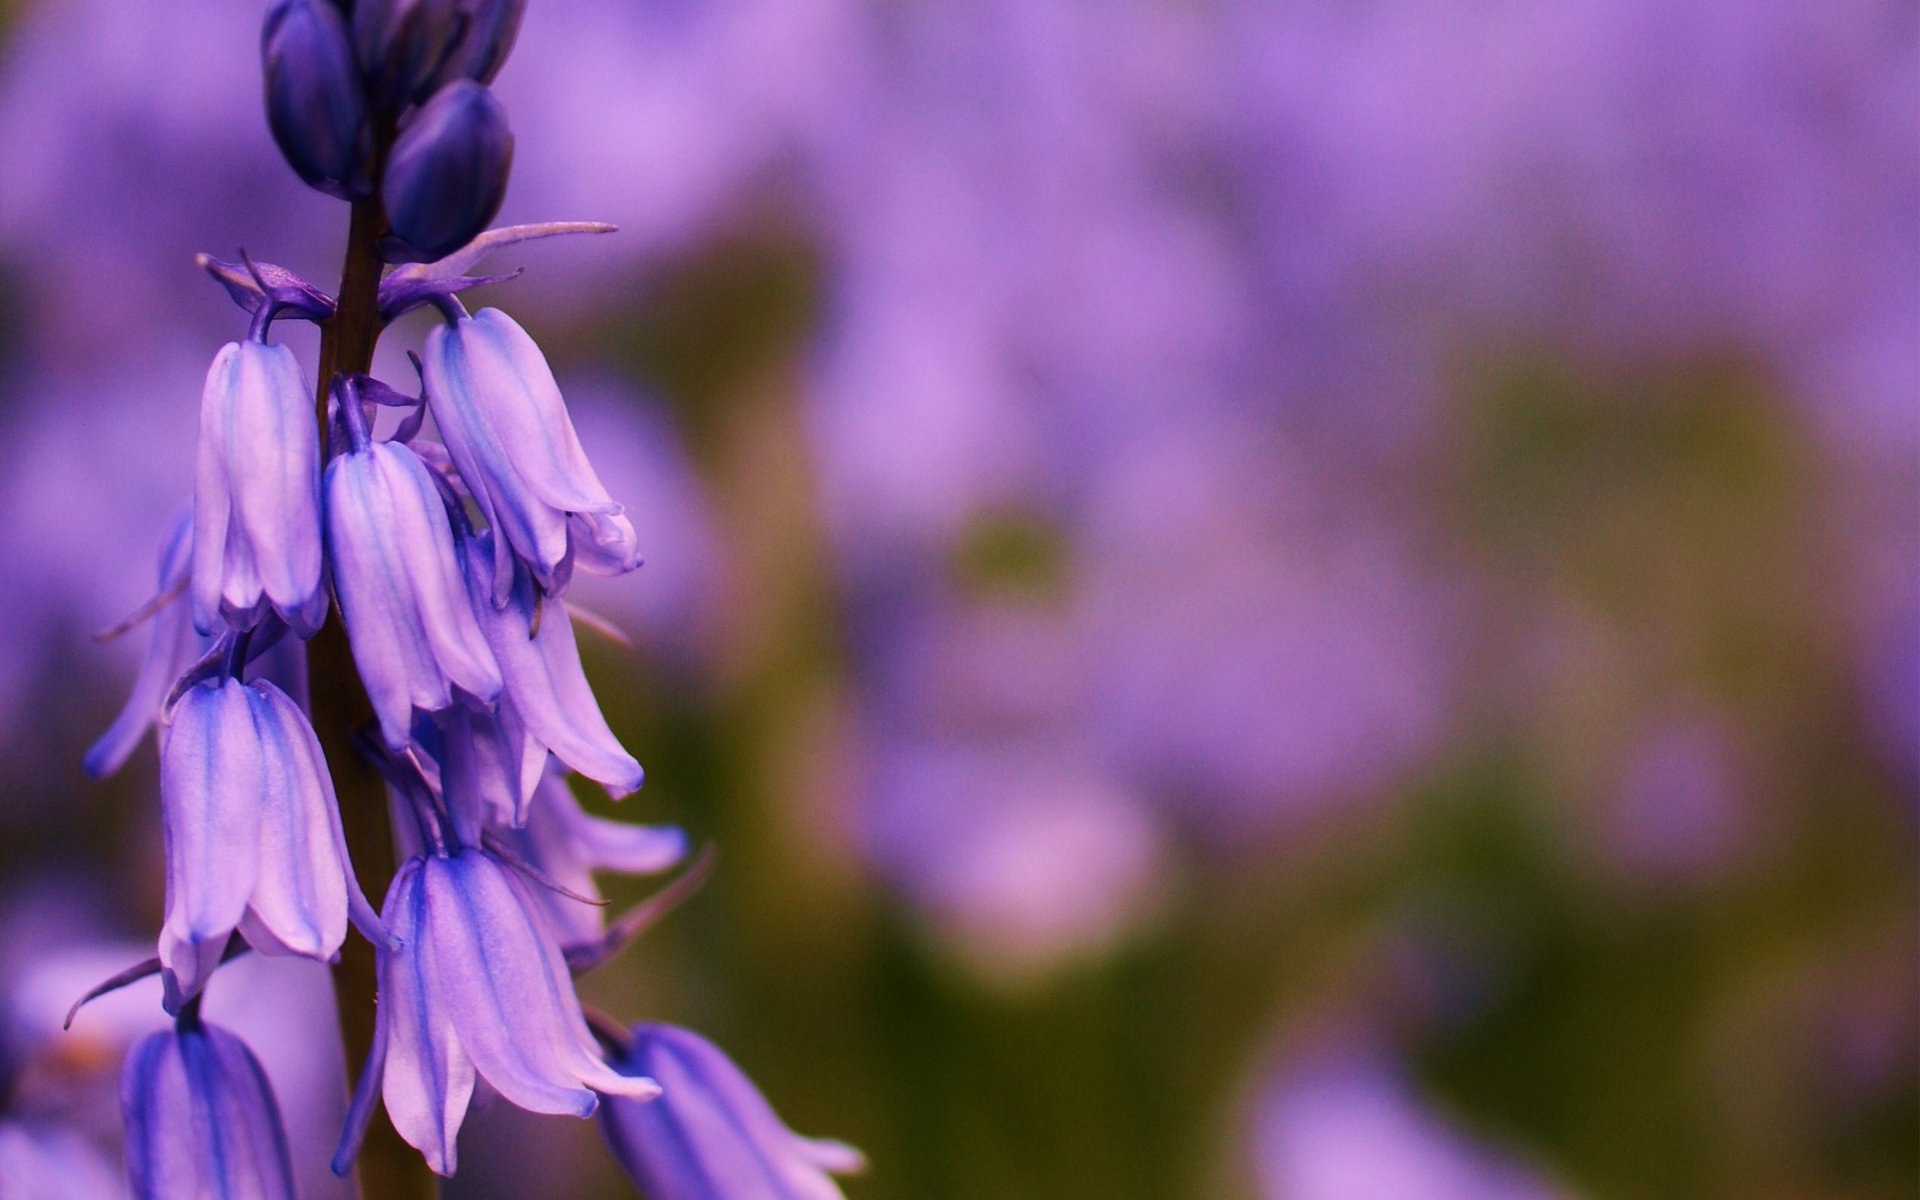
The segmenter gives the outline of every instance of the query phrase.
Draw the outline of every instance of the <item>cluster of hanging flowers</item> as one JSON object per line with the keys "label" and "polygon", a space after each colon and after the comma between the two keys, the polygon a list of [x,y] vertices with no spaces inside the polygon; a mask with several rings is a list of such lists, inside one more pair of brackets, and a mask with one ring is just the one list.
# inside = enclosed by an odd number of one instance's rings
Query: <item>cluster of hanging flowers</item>
{"label": "cluster of hanging flowers", "polygon": [[[247,1046],[200,1017],[200,998],[223,962],[245,951],[335,960],[353,924],[377,949],[377,1025],[332,1167],[347,1172],[376,1102],[436,1173],[455,1171],[457,1134],[478,1086],[535,1113],[600,1114],[613,1153],[654,1200],[838,1197],[826,1173],[858,1166],[853,1150],[791,1134],[732,1062],[695,1033],[655,1023],[625,1026],[582,1010],[572,979],[609,956],[696,877],[692,870],[620,920],[603,922],[591,871],[662,872],[685,857],[681,833],[588,816],[567,787],[569,769],[621,796],[641,785],[642,769],[611,732],[583,672],[565,596],[574,570],[620,575],[640,565],[634,529],[594,472],[543,352],[511,316],[461,305],[482,256],[514,241],[608,227],[572,223],[487,230],[504,196],[513,144],[504,109],[487,86],[511,50],[525,0],[278,0],[266,18],[263,45],[268,122],[287,161],[315,189],[382,210],[378,324],[427,305],[443,315],[416,356],[417,388],[345,370],[314,388],[274,329],[279,320],[332,321],[341,302],[270,262],[201,262],[253,318],[245,336],[218,351],[204,385],[193,496],[162,551],[150,649],[126,709],[87,756],[94,774],[115,771],[154,728],[160,748],[167,901],[157,956],[99,989],[158,972],[174,1027],[134,1046],[121,1079],[129,1174],[137,1197],[292,1196],[294,1175],[272,1089]],[[337,610],[374,718],[354,739],[388,787],[398,868],[378,912],[360,890],[327,763],[307,710],[305,644]]]}

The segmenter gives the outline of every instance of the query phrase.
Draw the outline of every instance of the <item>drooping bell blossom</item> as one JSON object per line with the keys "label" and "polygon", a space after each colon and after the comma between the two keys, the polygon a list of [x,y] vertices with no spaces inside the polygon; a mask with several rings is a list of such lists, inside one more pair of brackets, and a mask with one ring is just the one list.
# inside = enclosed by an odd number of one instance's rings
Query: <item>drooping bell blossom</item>
{"label": "drooping bell blossom", "polygon": [[361,445],[338,456],[327,467],[327,546],[354,659],[388,745],[397,751],[407,745],[415,711],[436,712],[455,704],[455,690],[485,705],[501,692],[500,675],[468,602],[445,505],[425,465],[405,444],[384,442]]}
{"label": "drooping bell blossom", "polygon": [[237,928],[258,951],[330,960],[342,944],[350,914],[377,940],[378,924],[356,881],[344,843],[331,780],[319,744],[304,714],[282,690],[267,681],[218,677],[190,686],[175,705],[161,754],[161,794],[167,861],[167,912],[159,946],[167,1009],[175,1012],[203,986]]}
{"label": "drooping bell blossom", "polygon": [[787,1128],[758,1089],[722,1051],[694,1032],[666,1024],[639,1024],[631,1029],[631,1041],[612,1060],[619,1071],[655,1078],[662,1090],[658,1099],[643,1104],[613,1097],[601,1111],[601,1127],[611,1149],[640,1190],[652,1200],[838,1200],[844,1195],[828,1174],[857,1172],[865,1165],[859,1151],[839,1142],[801,1137]]}
{"label": "drooping bell blossom", "polygon": [[120,1087],[128,1175],[134,1200],[294,1200],[296,1194],[286,1136],[273,1090],[254,1055],[236,1035],[202,1022],[196,1012],[188,1012],[170,1029],[150,1034],[129,1052],[123,1069]]}
{"label": "drooping bell blossom", "polygon": [[461,29],[462,17],[458,0],[358,0],[349,7],[353,44],[373,103],[388,112],[397,112],[411,102],[421,98],[450,52]]}
{"label": "drooping bell blossom", "polygon": [[541,888],[532,894],[542,904],[548,925],[567,952],[596,943],[603,935],[603,910],[573,897],[599,898],[593,872],[607,870],[628,874],[650,874],[666,870],[682,860],[687,852],[687,836],[677,827],[640,825],[597,817],[584,811],[568,786],[565,772],[550,765],[534,790],[522,828],[497,828],[492,832],[526,861],[572,896]]}
{"label": "drooping bell blossom", "polygon": [[304,182],[320,191],[347,200],[367,195],[372,147],[371,123],[344,15],[331,0],[279,0],[266,19],[262,41],[266,103],[269,126],[284,157]]}
{"label": "drooping bell blossom", "polygon": [[216,633],[223,622],[237,629],[249,629],[269,606],[303,637],[312,634],[324,619],[327,598],[322,587],[318,437],[311,397],[290,349],[250,339],[222,347],[208,374],[202,400],[195,482],[191,596],[194,625],[203,633]]}
{"label": "drooping bell blossom", "polygon": [[356,1091],[334,1170],[343,1173],[354,1154],[377,1088],[397,1131],[443,1176],[456,1167],[456,1140],[478,1075],[512,1104],[534,1112],[588,1116],[599,1106],[596,1092],[642,1101],[659,1093],[652,1079],[616,1072],[602,1060],[584,1019],[561,952],[528,893],[529,884],[486,850],[469,848],[409,859],[396,874],[383,910],[395,942],[380,951],[377,1023],[372,1051]]}
{"label": "drooping bell blossom", "polygon": [[494,534],[489,532],[462,539],[471,607],[500,668],[504,686],[502,707],[512,707],[528,734],[573,769],[603,784],[616,797],[639,788],[644,771],[613,734],[585,677],[567,608],[557,597],[541,597],[524,569],[515,567],[513,585],[504,606],[496,606],[488,584]]}
{"label": "drooping bell blossom", "polygon": [[156,598],[162,602],[151,612],[152,629],[148,648],[127,700],[111,725],[89,749],[83,760],[84,770],[98,779],[118,771],[157,719],[168,694],[177,679],[210,648],[212,640],[194,630],[185,593],[191,566],[192,509],[182,508],[161,550]]}
{"label": "drooping bell blossom", "polygon": [[543,591],[552,594],[563,588],[575,561],[594,573],[616,574],[639,566],[634,530],[593,470],[575,432],[560,389],[541,351],[524,329],[498,309],[487,309],[431,330],[425,341],[422,374],[429,406],[461,478],[494,532],[493,602],[506,605],[513,582],[513,556],[525,562]]}
{"label": "drooping bell blossom", "polygon": [[502,105],[483,84],[461,78],[445,85],[403,122],[385,168],[382,197],[392,230],[407,252],[388,256],[431,262],[457,250],[482,233],[499,210],[505,194],[515,144]]}

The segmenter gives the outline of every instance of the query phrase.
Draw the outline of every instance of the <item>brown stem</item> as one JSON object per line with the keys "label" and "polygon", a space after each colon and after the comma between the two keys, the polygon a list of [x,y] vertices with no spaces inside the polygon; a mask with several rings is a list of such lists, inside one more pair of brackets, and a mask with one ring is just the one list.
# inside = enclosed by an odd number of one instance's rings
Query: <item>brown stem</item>
{"label": "brown stem", "polygon": [[[348,850],[358,879],[376,906],[389,886],[395,868],[385,790],[378,775],[353,747],[352,732],[372,719],[372,710],[354,668],[342,618],[329,621],[308,645],[312,719],[333,776]],[[377,195],[354,204],[336,314],[322,326],[316,408],[324,439],[328,384],[339,371],[369,371],[380,330],[377,302],[381,266],[376,248],[386,220]],[[376,1106],[355,1170],[362,1200],[429,1200],[437,1194],[434,1177],[420,1154],[404,1142],[394,1130],[382,1106]],[[371,1046],[375,1022],[376,972],[374,950],[365,940],[350,936],[332,973],[338,1016],[350,1079],[357,1076]]]}

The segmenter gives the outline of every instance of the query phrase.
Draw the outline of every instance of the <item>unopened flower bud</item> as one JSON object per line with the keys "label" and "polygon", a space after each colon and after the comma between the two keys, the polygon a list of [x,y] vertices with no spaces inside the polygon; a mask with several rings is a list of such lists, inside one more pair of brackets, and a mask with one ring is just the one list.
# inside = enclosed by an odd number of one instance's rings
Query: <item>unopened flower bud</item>
{"label": "unopened flower bud", "polygon": [[459,39],[449,52],[437,79],[443,81],[467,78],[488,84],[497,75],[513,45],[526,5],[526,0],[465,0],[463,8],[466,19]]}
{"label": "unopened flower bud", "polygon": [[394,235],[420,260],[436,260],[462,247],[485,230],[503,202],[514,144],[503,107],[483,85],[463,78],[445,86],[403,125],[388,163],[383,188],[384,203]]}
{"label": "unopened flower bud", "polygon": [[374,106],[395,113],[429,92],[464,25],[459,0],[359,0],[350,6],[354,47]]}
{"label": "unopened flower bud", "polygon": [[309,186],[349,201],[367,194],[372,186],[368,173],[372,142],[366,104],[344,17],[331,0],[280,0],[266,17],[262,45],[268,118],[275,140],[287,161]]}

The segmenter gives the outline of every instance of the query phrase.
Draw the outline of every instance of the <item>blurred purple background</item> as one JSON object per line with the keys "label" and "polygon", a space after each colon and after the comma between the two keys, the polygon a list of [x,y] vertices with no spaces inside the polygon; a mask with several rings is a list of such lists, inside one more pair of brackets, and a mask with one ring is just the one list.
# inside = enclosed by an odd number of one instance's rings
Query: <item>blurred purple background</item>
{"label": "blurred purple background", "polygon": [[[714,883],[588,990],[618,1016],[690,1022],[729,1046],[798,1128],[860,1143],[874,1163],[853,1198],[1896,1198],[1918,1173],[1916,818],[1920,816],[1920,5],[1891,0],[535,0],[499,88],[519,144],[504,220],[608,219],[619,235],[524,249],[525,277],[489,292],[546,345],[601,474],[640,528],[646,568],[578,595],[635,634],[634,651],[589,638],[591,675],[650,782],[621,812],[681,824],[722,851]],[[161,887],[152,755],[110,786],[82,780],[78,754],[114,712],[141,645],[88,639],[146,598],[155,549],[188,485],[200,376],[239,318],[191,258],[240,248],[331,281],[345,209],[299,185],[267,137],[256,60],[262,0],[0,3],[0,537],[11,617],[0,629],[0,936],[14,1008],[39,1013],[49,925],[108,946],[150,937]],[[623,1195],[587,1124],[535,1120],[497,1106],[474,1121],[451,1196]],[[30,1067],[0,1144],[59,1138],[45,1097],[113,1065],[21,1016],[2,1057]],[[288,1109],[324,1110],[297,1065],[336,1052],[323,1018],[268,1057]],[[406,384],[410,324],[383,346],[382,372]],[[112,1128],[93,1124],[87,1151],[112,1166]]]}

